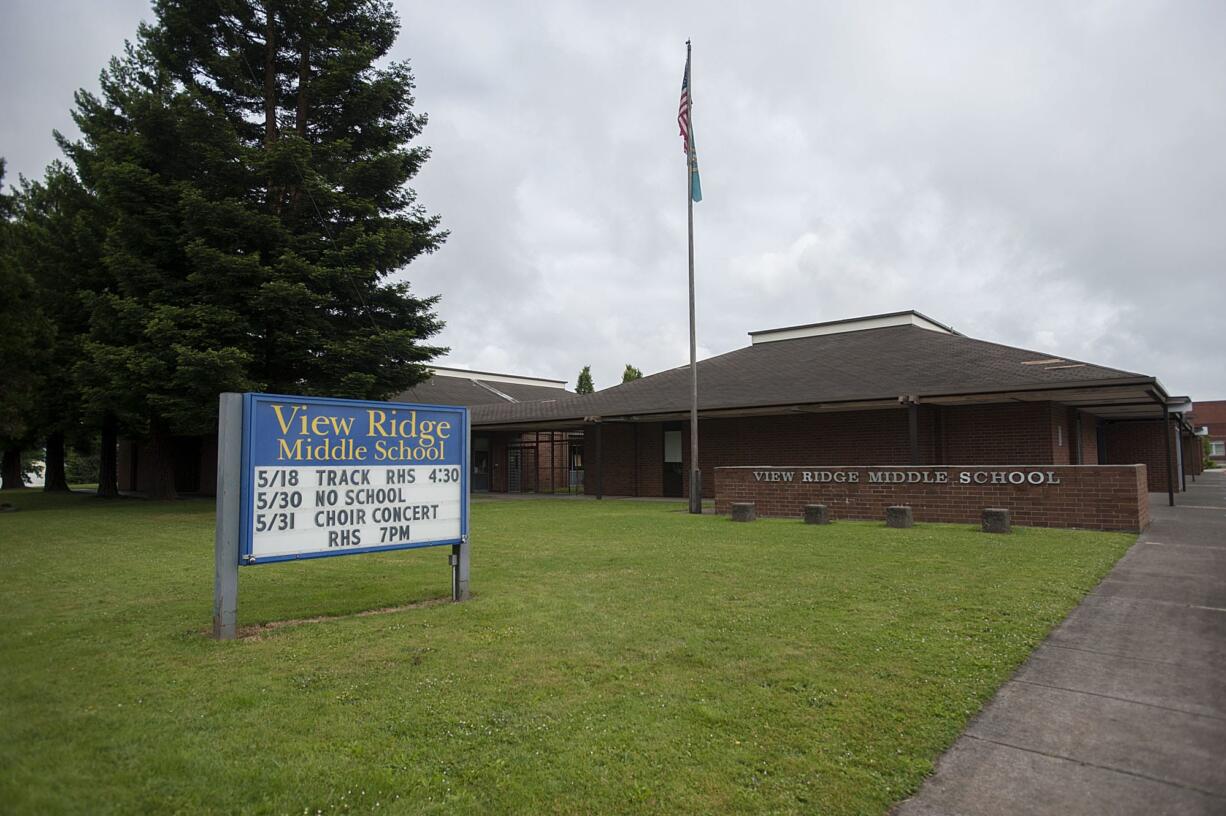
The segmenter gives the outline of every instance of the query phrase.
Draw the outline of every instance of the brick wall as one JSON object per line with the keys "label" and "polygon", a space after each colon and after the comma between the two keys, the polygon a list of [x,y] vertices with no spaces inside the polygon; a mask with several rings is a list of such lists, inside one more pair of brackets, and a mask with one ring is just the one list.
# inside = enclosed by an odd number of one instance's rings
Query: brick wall
{"label": "brick wall", "polygon": [[[1193,409],[1189,417],[1191,424],[1196,427],[1207,427],[1210,441],[1226,442],[1226,400],[1198,401],[1194,403]],[[1220,464],[1226,463],[1226,454],[1217,456],[1211,456],[1212,460]]]}
{"label": "brick wall", "polygon": [[[912,506],[916,521],[978,524],[984,507],[1002,507],[1011,510],[1013,523],[1025,526],[1081,528],[1138,532],[1150,524],[1146,470],[1144,465],[1104,466],[1100,465],[1028,467],[1004,466],[927,466],[898,468],[912,483],[871,483],[869,474],[882,468],[854,467],[792,468],[792,481],[759,481],[754,474],[767,472],[765,467],[718,468],[715,475],[716,513],[728,514],[732,501],[754,501],[759,515],[801,518],[805,503],[826,503],[833,519],[884,520],[886,506],[902,504]],[[963,472],[973,481],[978,474],[1013,473],[1052,475],[1059,484],[961,484]],[[803,481],[803,472],[843,474],[846,482]],[[938,479],[943,472],[946,483],[917,483],[917,478]]]}
{"label": "brick wall", "polygon": [[506,492],[508,484],[507,476],[508,466],[508,456],[507,452],[508,442],[518,436],[517,434],[497,433],[489,433],[490,441],[491,473],[490,479],[491,491],[496,492]]}
{"label": "brick wall", "polygon": [[1194,477],[1203,473],[1204,457],[1203,447],[1200,437],[1189,434],[1182,434],[1182,438],[1184,449],[1183,461],[1185,474]]}
{"label": "brick wall", "polygon": [[[700,420],[700,445],[704,497],[714,497],[715,468],[764,462],[781,465],[909,464],[910,458],[908,410],[901,408],[875,411],[812,413]],[[938,464],[1055,464],[1059,455],[1069,463],[1071,411],[1048,403],[1004,403],[972,406],[920,406],[918,419],[920,456],[923,462]],[[603,423],[604,495],[662,496],[664,423],[607,423]],[[595,429],[590,427],[585,431],[586,493],[596,493]],[[1083,416],[1083,440],[1089,440],[1085,463],[1097,462],[1093,417]],[[688,422],[682,422],[684,484],[682,494],[687,496],[690,453]]]}
{"label": "brick wall", "polygon": [[1098,419],[1092,415],[1082,412],[1081,421],[1081,432],[1082,458],[1081,465],[1100,464],[1099,453],[1097,448],[1098,438]]}
{"label": "brick wall", "polygon": [[1053,406],[1049,403],[1012,403],[1006,404],[941,408],[946,430],[946,447],[940,463],[947,464],[978,463],[1011,464],[1054,464],[1054,431]]}
{"label": "brick wall", "polygon": [[[1164,449],[1164,424],[1161,419],[1140,421],[1106,422],[1104,429],[1105,450],[1100,452],[1100,461],[1106,464],[1143,464],[1147,466],[1149,490],[1153,492],[1167,492],[1167,461]],[[1176,437],[1175,427],[1173,423],[1166,429],[1165,440],[1170,449],[1171,470],[1174,475],[1175,490],[1180,491],[1175,445]]]}
{"label": "brick wall", "polygon": [[[176,487],[179,492],[192,495],[214,496],[216,492],[217,466],[217,434],[196,436],[179,436],[173,438],[173,457]],[[147,493],[154,488],[154,472],[149,445],[143,440],[123,438],[119,441],[117,452],[117,481],[119,490]]]}

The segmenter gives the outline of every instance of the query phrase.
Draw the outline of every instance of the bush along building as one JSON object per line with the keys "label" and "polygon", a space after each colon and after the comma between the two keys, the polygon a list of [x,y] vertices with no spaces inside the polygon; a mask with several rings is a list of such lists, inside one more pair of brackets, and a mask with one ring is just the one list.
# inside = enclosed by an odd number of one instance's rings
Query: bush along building
{"label": "bush along building", "polygon": [[[1170,502],[1200,470],[1199,442],[1186,418],[1192,406],[1188,397],[1170,397],[1155,377],[967,337],[950,327],[914,311],[901,312],[751,332],[749,346],[699,362],[699,462],[703,497],[716,497],[716,468],[766,466],[1021,466],[1144,465],[1143,491],[1166,493]],[[474,433],[497,461],[527,433],[581,433],[584,492],[597,495],[682,497],[688,494],[690,371],[683,366],[591,394],[546,401],[486,403],[472,409]],[[511,489],[510,484],[494,481],[491,490]]]}

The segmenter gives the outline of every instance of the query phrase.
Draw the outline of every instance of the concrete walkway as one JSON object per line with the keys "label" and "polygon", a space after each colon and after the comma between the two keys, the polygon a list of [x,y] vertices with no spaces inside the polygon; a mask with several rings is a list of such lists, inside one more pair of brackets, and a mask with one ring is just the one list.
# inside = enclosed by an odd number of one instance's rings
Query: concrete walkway
{"label": "concrete walkway", "polygon": [[1180,506],[1169,508],[1165,494],[1150,496],[1154,522],[1103,581],[1038,648],[943,757],[919,793],[895,809],[896,816],[950,816],[964,814],[1226,814],[1226,476],[1220,471],[1203,474],[1176,499]]}

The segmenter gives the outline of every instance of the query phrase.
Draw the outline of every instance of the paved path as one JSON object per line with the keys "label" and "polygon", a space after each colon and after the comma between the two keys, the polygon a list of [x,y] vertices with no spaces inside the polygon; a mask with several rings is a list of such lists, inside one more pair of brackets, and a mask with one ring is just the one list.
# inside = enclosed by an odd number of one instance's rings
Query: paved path
{"label": "paved path", "polygon": [[953,816],[957,814],[1226,814],[1226,476],[1220,471],[1201,475],[1177,500],[1183,506],[1168,508],[1166,494],[1150,496],[1154,522],[1102,582],[1039,647],[943,757],[918,794],[895,809],[896,816]]}

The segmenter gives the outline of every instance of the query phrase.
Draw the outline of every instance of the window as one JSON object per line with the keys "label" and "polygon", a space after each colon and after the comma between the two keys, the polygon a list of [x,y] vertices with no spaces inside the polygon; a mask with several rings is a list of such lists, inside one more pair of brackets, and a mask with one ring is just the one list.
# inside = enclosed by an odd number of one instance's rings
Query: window
{"label": "window", "polygon": [[1226,441],[1214,440],[1216,441],[1211,441],[1211,450],[1210,455],[1214,457],[1221,457],[1226,456]]}
{"label": "window", "polygon": [[682,463],[682,436],[680,430],[666,430],[664,433],[664,463]]}

